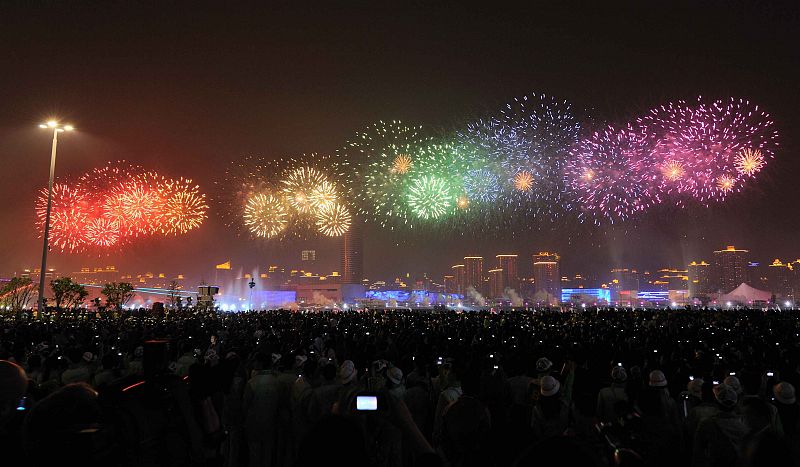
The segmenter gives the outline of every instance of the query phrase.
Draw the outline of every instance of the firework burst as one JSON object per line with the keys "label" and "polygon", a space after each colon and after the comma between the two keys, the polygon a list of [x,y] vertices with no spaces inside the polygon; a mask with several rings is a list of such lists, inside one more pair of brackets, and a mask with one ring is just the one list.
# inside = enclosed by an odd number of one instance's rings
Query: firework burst
{"label": "firework burst", "polygon": [[408,205],[417,219],[428,220],[440,218],[450,212],[456,200],[456,196],[452,193],[450,187],[446,181],[433,175],[424,175],[412,181],[407,196]]}
{"label": "firework burst", "polygon": [[349,231],[352,219],[349,210],[343,205],[339,203],[333,203],[323,207],[316,212],[316,226],[321,234],[331,237],[335,237],[340,236]]}
{"label": "firework burst", "polygon": [[740,174],[748,176],[753,176],[763,168],[766,163],[763,155],[761,151],[757,149],[753,150],[749,148],[744,148],[737,156],[735,162],[736,169]]}
{"label": "firework burst", "polygon": [[243,223],[250,233],[256,237],[270,239],[276,237],[286,229],[288,221],[288,210],[281,198],[270,193],[259,193],[252,196],[245,204],[243,216]]}
{"label": "firework burst", "polygon": [[583,215],[591,218],[598,224],[604,219],[612,223],[625,220],[658,202],[657,196],[652,192],[653,177],[643,160],[645,141],[629,127],[618,130],[609,126],[604,130],[596,133],[580,142],[574,150],[570,164],[567,168],[567,177],[579,201]]}

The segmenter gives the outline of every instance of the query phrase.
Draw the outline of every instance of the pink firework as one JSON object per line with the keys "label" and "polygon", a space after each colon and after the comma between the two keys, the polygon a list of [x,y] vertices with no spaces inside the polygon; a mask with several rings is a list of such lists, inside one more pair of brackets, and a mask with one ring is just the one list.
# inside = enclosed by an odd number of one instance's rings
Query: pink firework
{"label": "pink firework", "polygon": [[693,106],[682,101],[665,105],[650,111],[648,115],[637,120],[639,132],[651,142],[652,148],[649,157],[649,162],[656,177],[660,192],[673,198],[676,204],[681,204],[687,195],[706,205],[714,201],[722,201],[729,195],[741,190],[746,180],[755,176],[769,159],[773,158],[778,145],[778,134],[769,115],[758,107],[742,99],[719,100],[707,103],[700,100]]}
{"label": "pink firework", "polygon": [[568,184],[572,189],[582,210],[582,216],[591,217],[597,225],[604,219],[612,223],[625,220],[658,202],[658,197],[652,188],[654,177],[645,162],[644,156],[647,152],[647,141],[630,127],[619,129],[608,127],[580,141],[571,151],[571,156],[565,171]]}

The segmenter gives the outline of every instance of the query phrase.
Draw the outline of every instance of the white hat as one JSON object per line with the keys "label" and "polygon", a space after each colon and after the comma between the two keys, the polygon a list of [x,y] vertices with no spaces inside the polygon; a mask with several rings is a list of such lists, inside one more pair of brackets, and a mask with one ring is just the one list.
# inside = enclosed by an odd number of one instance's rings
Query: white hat
{"label": "white hat", "polygon": [[553,377],[548,375],[541,378],[540,383],[540,392],[542,396],[552,396],[558,393],[560,388],[560,384],[558,380]]}
{"label": "white hat", "polygon": [[552,366],[553,363],[548,359],[546,357],[542,357],[538,359],[536,363],[536,367],[537,371],[542,372],[548,371]]}
{"label": "white hat", "polygon": [[659,370],[652,370],[649,375],[649,386],[654,387],[667,387],[667,380],[663,372]]}
{"label": "white hat", "polygon": [[793,385],[787,382],[782,382],[773,386],[773,392],[776,400],[781,403],[786,404],[794,404],[796,401],[795,393],[795,389]]}
{"label": "white hat", "polygon": [[357,372],[354,364],[351,360],[347,360],[342,363],[339,369],[338,374],[338,378],[342,384],[346,384],[350,382],[356,378]]}
{"label": "white hat", "polygon": [[401,383],[403,377],[403,373],[401,369],[397,367],[392,367],[387,370],[387,378],[393,383],[397,385]]}
{"label": "white hat", "polygon": [[89,363],[89,362],[93,361],[94,357],[94,356],[90,351],[89,353],[88,351],[83,353],[82,358],[85,362]]}

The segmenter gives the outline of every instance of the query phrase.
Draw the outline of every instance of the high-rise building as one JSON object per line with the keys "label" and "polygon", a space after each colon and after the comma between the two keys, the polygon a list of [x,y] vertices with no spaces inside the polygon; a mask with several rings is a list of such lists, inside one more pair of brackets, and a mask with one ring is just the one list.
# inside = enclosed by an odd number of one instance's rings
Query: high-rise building
{"label": "high-rise building", "polygon": [[558,254],[544,251],[532,256],[535,293],[533,298],[538,302],[546,302],[550,304],[559,304],[561,296],[561,278],[559,268],[559,264],[560,258]]}
{"label": "high-rise building", "polygon": [[316,261],[316,250],[302,250],[301,253],[301,261],[304,262],[312,262]]}
{"label": "high-rise building", "polygon": [[508,254],[502,254],[500,255],[496,255],[497,263],[497,269],[501,269],[503,272],[503,286],[511,289],[518,290],[519,288],[519,278],[517,266],[517,261],[518,255]]}
{"label": "high-rise building", "polygon": [[363,229],[354,221],[349,230],[342,235],[340,255],[341,263],[341,282],[344,284],[361,284],[364,278],[363,269],[364,260],[363,249]]}
{"label": "high-rise building", "polygon": [[504,270],[499,268],[488,270],[489,278],[489,293],[491,298],[502,298],[504,293],[505,288],[504,279]]}
{"label": "high-rise building", "polygon": [[464,258],[464,273],[465,281],[464,279],[465,293],[471,286],[479,293],[484,294],[483,267],[483,257],[479,256],[468,256]]}
{"label": "high-rise building", "polygon": [[610,294],[612,303],[625,306],[635,306],[638,302],[638,294],[641,284],[641,275],[636,269],[628,268],[613,268],[611,272]]}
{"label": "high-rise building", "polygon": [[443,278],[444,293],[449,294],[457,294],[459,288],[454,275],[445,275]]}
{"label": "high-rise building", "polygon": [[711,277],[711,267],[709,263],[702,261],[692,261],[687,268],[689,298],[703,297],[713,292]]}
{"label": "high-rise building", "polygon": [[465,293],[465,264],[458,264],[451,267],[451,271],[453,276],[457,294],[462,295]]}
{"label": "high-rise building", "polygon": [[728,246],[723,250],[714,251],[716,275],[716,288],[722,293],[729,293],[741,284],[748,282],[748,258],[749,250],[736,249],[735,246]]}
{"label": "high-rise building", "polygon": [[767,268],[767,285],[769,290],[778,298],[786,299],[795,297],[794,282],[794,271],[791,264],[782,263],[779,259],[775,259]]}

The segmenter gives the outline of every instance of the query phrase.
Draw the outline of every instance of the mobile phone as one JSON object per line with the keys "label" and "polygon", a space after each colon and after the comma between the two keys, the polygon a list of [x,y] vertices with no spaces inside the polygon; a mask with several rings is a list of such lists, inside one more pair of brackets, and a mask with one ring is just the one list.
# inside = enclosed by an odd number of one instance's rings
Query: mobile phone
{"label": "mobile phone", "polygon": [[378,396],[369,396],[366,395],[362,396],[356,396],[356,411],[377,411],[379,407],[378,402]]}
{"label": "mobile phone", "polygon": [[27,410],[27,396],[23,396],[20,400],[17,407],[16,408],[17,411],[23,411]]}
{"label": "mobile phone", "polygon": [[694,381],[695,377],[690,375],[689,378],[690,381]]}
{"label": "mobile phone", "polygon": [[620,362],[618,362],[617,365],[618,367],[622,367],[622,363]]}
{"label": "mobile phone", "polygon": [[772,371],[768,371],[766,374],[767,377],[774,377],[774,372]]}

